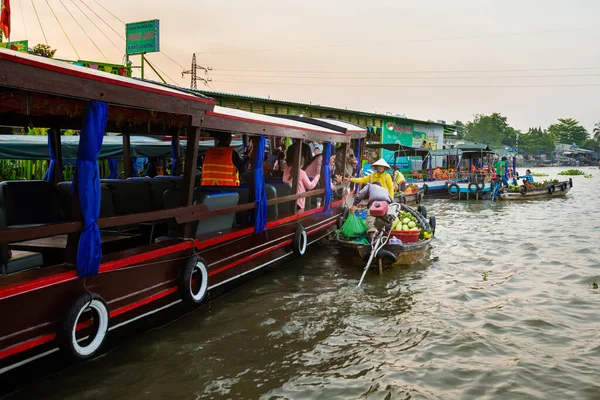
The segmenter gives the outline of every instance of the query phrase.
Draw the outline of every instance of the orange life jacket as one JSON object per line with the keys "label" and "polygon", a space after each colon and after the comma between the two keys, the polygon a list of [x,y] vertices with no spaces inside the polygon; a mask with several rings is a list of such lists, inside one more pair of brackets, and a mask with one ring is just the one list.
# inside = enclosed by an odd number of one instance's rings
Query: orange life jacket
{"label": "orange life jacket", "polygon": [[215,147],[207,150],[204,159],[201,183],[202,186],[239,186],[240,184],[239,176],[237,168],[232,161],[232,155],[235,148],[229,147]]}

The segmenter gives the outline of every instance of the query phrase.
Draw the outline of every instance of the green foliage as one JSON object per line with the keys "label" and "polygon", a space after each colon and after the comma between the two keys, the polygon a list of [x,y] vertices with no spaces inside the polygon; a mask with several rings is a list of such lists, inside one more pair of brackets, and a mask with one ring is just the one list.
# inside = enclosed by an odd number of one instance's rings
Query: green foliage
{"label": "green foliage", "polygon": [[574,143],[581,147],[588,137],[589,136],[587,130],[582,126],[581,126],[577,120],[570,118],[559,118],[558,123],[550,125],[548,129],[549,133],[554,137],[555,141],[559,143],[570,144]]}
{"label": "green foliage", "polygon": [[548,174],[544,173],[532,173],[531,175],[535,177],[544,177],[548,176]]}
{"label": "green foliage", "polygon": [[53,58],[57,50],[55,49],[51,49],[51,47],[45,44],[37,44],[33,49],[33,54],[44,57],[49,58]]}
{"label": "green foliage", "polygon": [[490,115],[476,114],[473,121],[468,122],[466,125],[465,139],[474,142],[485,143],[492,147],[498,147],[502,145],[513,146],[515,145],[516,137],[516,131],[511,127],[509,125],[506,117],[504,117],[499,113],[494,113]]}
{"label": "green foliage", "polygon": [[537,155],[541,152],[550,153],[555,150],[555,143],[553,137],[546,131],[539,128],[529,128],[528,132],[520,135],[518,145],[520,153],[521,152],[533,155]]}
{"label": "green foliage", "polygon": [[579,175],[585,175],[585,172],[584,172],[580,170],[572,169],[568,169],[570,170],[562,171],[557,175],[564,175],[568,176]]}
{"label": "green foliage", "polygon": [[600,142],[600,122],[598,122],[594,125],[593,132],[593,138],[596,140]]}
{"label": "green foliage", "polygon": [[453,123],[453,124],[456,128],[457,135],[456,138],[459,139],[463,139],[465,135],[466,130],[466,126],[465,125],[462,121],[458,120]]}
{"label": "green foliage", "polygon": [[595,151],[599,146],[600,148],[600,141],[595,139],[586,139],[582,145],[581,146],[582,148]]}

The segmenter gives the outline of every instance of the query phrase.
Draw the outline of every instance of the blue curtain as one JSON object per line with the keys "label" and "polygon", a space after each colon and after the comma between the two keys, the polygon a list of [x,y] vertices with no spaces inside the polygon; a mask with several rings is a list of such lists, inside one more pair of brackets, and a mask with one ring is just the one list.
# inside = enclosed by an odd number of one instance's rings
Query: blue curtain
{"label": "blue curtain", "polygon": [[331,148],[331,143],[327,141],[324,145],[323,171],[325,193],[324,196],[324,211],[327,211],[331,209],[332,190],[331,189],[331,170],[330,166]]}
{"label": "blue curtain", "polygon": [[[48,135],[48,144],[50,160],[49,162],[49,166],[43,178],[45,181],[52,182],[56,167],[57,168],[61,168],[60,175],[60,181],[64,180],[63,179],[62,171],[62,167],[58,165],[58,161],[56,157],[56,152],[53,143],[51,139],[51,135]],[[60,139],[60,131],[58,134]]]}
{"label": "blue curtain", "polygon": [[108,161],[108,166],[110,173],[108,179],[118,179],[119,174],[118,170],[119,162],[119,158],[109,158]]}
{"label": "blue curtain", "polygon": [[516,174],[516,157],[517,156],[513,157],[513,176],[517,175]]}
{"label": "blue curtain", "polygon": [[257,148],[254,149],[252,157],[252,164],[254,180],[254,196],[256,204],[255,211],[255,233],[259,233],[265,230],[267,215],[267,207],[266,188],[263,168],[263,159],[265,151],[266,141],[266,136],[262,135],[259,138]]}
{"label": "blue curtain", "polygon": [[133,157],[131,158],[132,168],[132,176],[135,177],[139,177],[139,175],[138,171],[140,171],[144,169],[144,165],[146,158],[139,158]]}
{"label": "blue curtain", "polygon": [[97,223],[99,217],[101,196],[100,191],[100,181],[98,163],[98,156],[101,148],[107,121],[107,103],[99,101],[91,101],[88,105],[85,113],[78,150],[78,155],[76,163],[76,175],[73,183],[77,188],[83,222],[83,230],[80,237],[77,255],[77,269],[79,278],[97,275],[102,257],[101,238]]}
{"label": "blue curtain", "polygon": [[356,172],[356,177],[360,177],[361,165],[360,150],[361,144],[361,140],[362,139],[358,138],[356,143],[355,156],[357,161]]}
{"label": "blue curtain", "polygon": [[171,151],[172,163],[170,176],[177,176],[178,174],[180,164],[180,160],[177,156],[176,147],[174,137],[176,136],[172,136],[171,145]]}

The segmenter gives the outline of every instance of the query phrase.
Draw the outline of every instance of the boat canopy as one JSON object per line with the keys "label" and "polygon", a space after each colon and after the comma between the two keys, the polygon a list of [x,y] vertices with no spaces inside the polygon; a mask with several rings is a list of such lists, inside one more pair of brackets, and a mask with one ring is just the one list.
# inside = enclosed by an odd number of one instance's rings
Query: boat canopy
{"label": "boat canopy", "polygon": [[312,124],[278,116],[259,114],[241,110],[228,108],[219,106],[215,106],[214,111],[207,111],[202,125],[202,129],[254,135],[261,135],[292,138],[299,139],[317,141],[340,142],[345,143],[350,141],[351,135],[335,130]]}
{"label": "boat canopy", "polygon": [[494,151],[486,144],[475,143],[471,144],[460,144],[455,147],[464,152],[462,153],[480,153],[487,154],[494,153]]}
{"label": "boat canopy", "polygon": [[455,148],[453,149],[445,149],[431,150],[429,154],[433,157],[451,156],[462,155],[463,151],[459,149]]}
{"label": "boat canopy", "polygon": [[347,122],[330,118],[316,118],[290,115],[270,114],[271,116],[300,122],[313,125],[332,130],[349,135],[351,139],[364,138],[367,134],[367,128]]}
{"label": "boat canopy", "polygon": [[384,144],[380,143],[370,143],[372,144],[367,144],[366,148],[373,149],[383,149],[396,152],[399,157],[403,155],[408,156],[417,156],[426,157],[432,151],[429,149],[407,146],[401,144],[389,143]]}
{"label": "boat canopy", "polygon": [[[0,135],[0,159],[33,160],[49,160],[48,136]],[[171,140],[166,141],[156,137],[140,136],[130,136],[130,157],[172,157],[172,145]],[[98,159],[123,158],[123,136],[104,136]],[[61,136],[62,160],[76,160],[80,140],[80,136]],[[200,140],[199,145],[199,153],[215,146],[213,140]],[[238,151],[242,150],[242,140],[234,139],[230,145]],[[182,140],[179,145],[182,155],[186,147],[186,141]]]}
{"label": "boat canopy", "polygon": [[138,80],[42,57],[0,48],[0,118],[5,126],[32,126],[66,129],[81,129],[85,105],[92,100],[102,101],[108,104],[107,130],[111,132],[124,132],[128,134],[149,134],[153,132],[163,132],[173,128],[200,127],[205,110],[211,110],[216,104],[214,100],[203,95],[172,86]]}

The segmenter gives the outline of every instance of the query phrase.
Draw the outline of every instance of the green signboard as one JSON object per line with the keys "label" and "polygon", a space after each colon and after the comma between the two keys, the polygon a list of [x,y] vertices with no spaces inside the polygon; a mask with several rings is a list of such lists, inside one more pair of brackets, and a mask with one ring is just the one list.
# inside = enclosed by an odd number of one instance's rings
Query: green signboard
{"label": "green signboard", "polygon": [[[394,120],[384,120],[381,138],[381,143],[387,144],[388,143],[393,143],[408,146],[413,146],[413,138],[414,124],[407,122],[398,122]],[[394,153],[395,152],[383,149],[382,152],[382,157],[389,163],[394,161]]]}
{"label": "green signboard", "polygon": [[150,20],[148,21],[138,22],[126,24],[126,54],[130,55],[147,53],[160,51],[159,44],[159,20]]}

